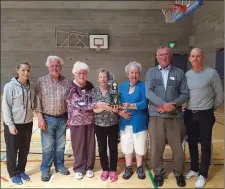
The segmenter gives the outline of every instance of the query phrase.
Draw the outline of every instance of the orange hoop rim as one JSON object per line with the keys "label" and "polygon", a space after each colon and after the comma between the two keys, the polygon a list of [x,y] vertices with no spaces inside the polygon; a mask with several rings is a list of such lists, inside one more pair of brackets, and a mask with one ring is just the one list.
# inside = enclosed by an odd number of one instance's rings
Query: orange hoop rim
{"label": "orange hoop rim", "polygon": [[97,46],[96,50],[99,51],[103,45],[99,44],[96,44],[96,48]]}
{"label": "orange hoop rim", "polygon": [[[187,5],[185,5],[174,3],[169,3],[171,4],[166,4],[162,5],[162,9],[168,9],[172,9],[174,11],[178,10],[182,12],[183,13],[185,13],[187,9]],[[176,6],[172,8],[173,7],[169,8],[171,7],[169,6]]]}

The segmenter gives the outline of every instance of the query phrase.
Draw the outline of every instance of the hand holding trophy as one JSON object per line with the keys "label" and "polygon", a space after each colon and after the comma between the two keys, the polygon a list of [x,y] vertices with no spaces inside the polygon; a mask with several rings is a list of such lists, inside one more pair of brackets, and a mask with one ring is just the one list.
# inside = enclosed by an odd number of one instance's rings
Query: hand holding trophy
{"label": "hand holding trophy", "polygon": [[93,112],[94,111],[96,113],[100,113],[106,110],[107,110],[108,104],[104,102],[98,102],[94,104]]}
{"label": "hand holding trophy", "polygon": [[124,103],[121,105],[122,110],[123,109],[137,109],[136,104]]}

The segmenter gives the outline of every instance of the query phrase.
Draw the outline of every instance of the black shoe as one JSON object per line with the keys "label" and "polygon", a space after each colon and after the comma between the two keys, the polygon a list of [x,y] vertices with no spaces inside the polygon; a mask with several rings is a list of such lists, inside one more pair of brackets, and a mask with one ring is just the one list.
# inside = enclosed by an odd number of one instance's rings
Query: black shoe
{"label": "black shoe", "polygon": [[142,166],[141,166],[137,168],[137,171],[136,171],[139,179],[145,179],[146,178],[144,170]]}
{"label": "black shoe", "polygon": [[58,170],[56,167],[55,171],[58,172],[59,172],[63,175],[69,175],[70,174],[69,170],[64,167],[60,167]]}
{"label": "black shoe", "polygon": [[184,176],[182,175],[178,175],[180,176],[175,176],[177,184],[179,187],[185,187],[186,186],[186,182]]}
{"label": "black shoe", "polygon": [[130,178],[133,174],[133,172],[132,167],[128,166],[130,167],[126,167],[125,170],[125,171],[123,175],[123,179],[127,179],[126,180]]}
{"label": "black shoe", "polygon": [[41,176],[41,180],[44,182],[46,182],[50,180],[50,176],[49,173],[47,173],[43,172]]}
{"label": "black shoe", "polygon": [[155,184],[158,186],[163,186],[164,182],[164,178],[163,175],[155,175],[154,180]]}

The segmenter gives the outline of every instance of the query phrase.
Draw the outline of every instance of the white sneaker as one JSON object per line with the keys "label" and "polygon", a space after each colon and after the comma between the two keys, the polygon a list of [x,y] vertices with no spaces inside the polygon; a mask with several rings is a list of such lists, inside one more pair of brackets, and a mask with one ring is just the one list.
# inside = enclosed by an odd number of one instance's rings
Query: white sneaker
{"label": "white sneaker", "polygon": [[197,172],[190,170],[189,172],[185,174],[185,178],[188,179],[195,176],[198,176],[198,172]]}
{"label": "white sneaker", "polygon": [[201,175],[200,175],[197,180],[195,184],[195,187],[198,188],[203,188],[204,187],[206,182],[206,178]]}
{"label": "white sneaker", "polygon": [[94,176],[94,172],[92,170],[88,170],[86,173],[86,175],[88,178],[92,178]]}
{"label": "white sneaker", "polygon": [[79,172],[75,172],[75,178],[79,180],[83,178],[83,174]]}

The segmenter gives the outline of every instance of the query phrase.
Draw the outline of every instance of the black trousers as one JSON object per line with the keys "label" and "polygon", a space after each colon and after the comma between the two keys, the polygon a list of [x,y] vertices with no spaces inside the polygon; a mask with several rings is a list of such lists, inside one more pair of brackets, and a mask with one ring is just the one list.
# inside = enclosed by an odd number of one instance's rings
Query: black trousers
{"label": "black trousers", "polygon": [[[18,133],[17,135],[13,135],[9,132],[9,128],[5,123],[4,126],[4,134],[6,146],[7,164],[7,169],[10,177],[14,176],[20,172],[24,172],[25,170],[26,165],[27,161],[27,157],[29,153],[31,137],[32,132],[33,122],[25,124],[15,124]],[[17,151],[18,153],[18,163],[17,160]]]}
{"label": "black trousers", "polygon": [[[185,124],[188,137],[188,142],[191,161],[190,165],[191,169],[192,170],[207,178],[209,169],[211,156],[212,134],[212,129],[215,122],[215,118],[213,109],[208,109],[210,110],[204,110],[194,113],[190,110],[185,110],[184,115],[184,122]],[[201,146],[201,159],[200,168],[198,162],[199,158],[198,149],[198,142],[200,142]]]}
{"label": "black trousers", "polygon": [[[115,125],[108,127],[103,127],[95,125],[95,132],[97,137],[100,160],[100,163],[103,170],[104,171],[116,171],[117,169],[118,150],[118,135],[119,127],[117,123],[116,125]],[[110,165],[109,165],[107,153],[107,140],[108,138],[108,142],[110,157]]]}

